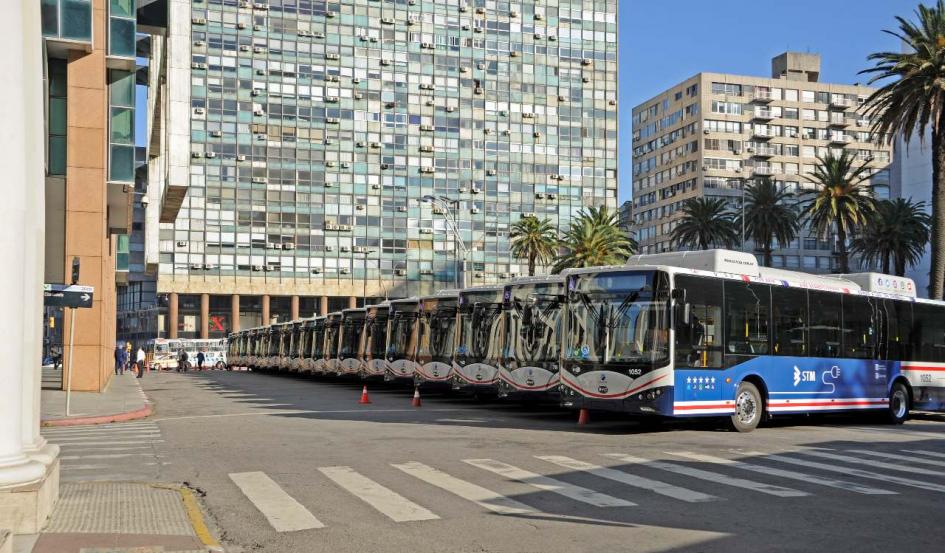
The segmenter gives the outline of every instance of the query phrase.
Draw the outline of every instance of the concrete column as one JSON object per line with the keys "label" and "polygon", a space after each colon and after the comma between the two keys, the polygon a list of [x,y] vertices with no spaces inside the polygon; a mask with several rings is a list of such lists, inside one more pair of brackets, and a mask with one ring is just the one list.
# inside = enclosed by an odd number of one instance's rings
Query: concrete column
{"label": "concrete column", "polygon": [[168,299],[168,338],[174,339],[178,337],[178,316],[179,312],[178,303],[178,294],[175,292],[170,292]]}
{"label": "concrete column", "polygon": [[238,332],[240,329],[240,296],[237,294],[233,294],[231,297],[231,332]]}
{"label": "concrete column", "polygon": [[348,308],[356,308],[357,306],[358,300],[357,296],[349,296],[348,301]]}
{"label": "concrete column", "polygon": [[[32,343],[37,314],[42,312],[42,282],[34,272],[38,261],[30,256],[29,249],[43,246],[44,206],[42,199],[31,197],[32,190],[44,191],[42,104],[43,100],[41,43],[39,6],[34,2],[16,2],[7,6],[5,32],[0,33],[0,70],[9,80],[7,86],[0,88],[0,105],[17,108],[4,110],[4,126],[0,130],[0,158],[6,178],[0,181],[0,187],[4,200],[0,206],[0,253],[8,270],[0,271],[0,289],[7,290],[4,316],[0,318],[0,358],[9,361],[0,365],[0,458],[0,527],[12,529],[14,533],[38,532],[58,494],[58,477],[47,479],[47,465],[28,456],[24,441],[25,417],[39,417],[38,402],[33,405],[34,393],[25,399],[26,384],[24,374],[38,366],[40,350]],[[24,368],[24,361],[32,364]]]}
{"label": "concrete column", "polygon": [[290,320],[295,320],[299,319],[299,305],[300,299],[298,295],[292,295],[290,303]]}
{"label": "concrete column", "polygon": [[270,324],[270,295],[263,295],[261,299],[262,321],[262,325],[265,326]]}
{"label": "concrete column", "polygon": [[200,313],[200,319],[201,323],[200,330],[200,339],[209,339],[209,311],[210,297],[208,293],[201,294]]}
{"label": "concrete column", "polygon": [[328,296],[321,296],[320,299],[319,312],[322,317],[328,314]]}

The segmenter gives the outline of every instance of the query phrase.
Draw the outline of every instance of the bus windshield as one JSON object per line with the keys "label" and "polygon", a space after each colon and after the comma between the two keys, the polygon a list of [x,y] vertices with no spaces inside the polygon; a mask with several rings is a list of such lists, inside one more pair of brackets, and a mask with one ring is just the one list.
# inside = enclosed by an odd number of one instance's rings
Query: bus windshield
{"label": "bus windshield", "polygon": [[435,299],[436,305],[427,313],[423,323],[424,331],[428,333],[428,339],[421,342],[421,350],[420,355],[426,360],[449,364],[452,360],[455,325],[456,321],[456,309],[457,299],[446,297]]}
{"label": "bus windshield", "polygon": [[343,359],[346,358],[357,358],[361,335],[364,324],[363,314],[356,315],[347,315],[342,324],[342,330],[341,347],[338,357]]}
{"label": "bus windshield", "polygon": [[321,320],[316,322],[312,330],[312,359],[318,359],[323,358],[325,354],[324,348],[325,324],[323,320]]}
{"label": "bus windshield", "polygon": [[396,311],[390,319],[390,330],[388,354],[391,360],[410,358],[414,356],[413,346],[415,345],[414,334],[415,324],[419,314],[415,311]]}
{"label": "bus windshield", "polygon": [[338,339],[340,325],[341,321],[336,319],[334,320],[329,320],[325,326],[325,341],[324,354],[329,359],[337,357]]}
{"label": "bus windshield", "polygon": [[388,314],[386,310],[382,311],[378,309],[378,312],[370,317],[366,324],[366,329],[370,342],[370,354],[373,359],[383,359],[386,351]]}
{"label": "bus windshield", "polygon": [[490,358],[497,357],[494,353],[500,346],[499,337],[502,309],[502,290],[463,294],[459,309],[459,337],[457,351],[458,355],[464,355],[476,362],[480,362]]}
{"label": "bus windshield", "polygon": [[627,365],[633,367],[651,367],[668,361],[669,355],[668,331],[669,327],[668,300],[669,296],[668,277],[663,272],[647,271],[643,272],[611,272],[575,275],[569,278],[569,330],[566,342],[566,359],[595,366],[614,365]]}
{"label": "bus windshield", "polygon": [[510,297],[506,301],[507,318],[506,322],[505,341],[507,352],[506,356],[521,366],[549,363],[556,363],[558,360],[563,284],[547,284],[524,285],[512,287]]}

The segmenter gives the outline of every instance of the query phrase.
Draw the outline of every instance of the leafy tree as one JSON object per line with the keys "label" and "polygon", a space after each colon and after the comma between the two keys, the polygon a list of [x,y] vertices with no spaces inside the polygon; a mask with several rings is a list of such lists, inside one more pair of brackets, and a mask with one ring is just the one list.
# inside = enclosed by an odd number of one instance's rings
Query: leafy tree
{"label": "leafy tree", "polygon": [[[764,265],[770,267],[772,263],[773,244],[775,240],[782,245],[790,243],[796,238],[800,227],[797,211],[793,203],[793,194],[777,187],[770,179],[761,179],[745,188],[744,225],[745,231],[764,255]],[[742,215],[738,213],[734,225],[738,227],[742,225]]]}
{"label": "leafy tree", "polygon": [[914,265],[920,260],[929,241],[931,219],[925,211],[925,203],[898,198],[894,200],[885,200],[877,203],[875,216],[871,218],[870,224],[862,228],[851,244],[851,251],[860,257],[861,261],[872,266],[881,264],[883,273],[890,274],[891,267],[897,276],[904,276],[907,267]]}
{"label": "leafy tree", "polygon": [[522,218],[512,226],[510,234],[511,244],[511,252],[515,257],[528,259],[528,276],[534,276],[536,263],[539,262],[543,265],[547,265],[555,256],[557,252],[558,239],[557,232],[548,218],[539,220],[539,218],[532,216]]}
{"label": "leafy tree", "polygon": [[691,198],[683,203],[681,209],[683,215],[679,222],[672,232],[672,240],[681,246],[706,250],[713,246],[718,247],[729,248],[738,242],[739,233],[736,229],[732,214],[728,210],[726,200],[717,198]]}
{"label": "leafy tree", "polygon": [[866,102],[867,113],[874,121],[873,131],[887,138],[900,134],[908,144],[915,136],[922,140],[927,132],[931,133],[932,151],[932,209],[931,228],[932,232],[930,296],[934,299],[942,299],[945,288],[945,175],[942,170],[945,165],[945,42],[945,0],[938,0],[931,6],[920,4],[915,12],[916,22],[897,16],[898,30],[885,32],[898,38],[908,47],[906,52],[877,52],[867,57],[875,65],[862,72],[873,75],[871,82],[886,81]]}
{"label": "leafy tree", "polygon": [[637,243],[618,227],[618,213],[609,211],[606,207],[591,207],[580,212],[560,241],[560,245],[566,253],[558,259],[553,268],[555,274],[569,268],[616,265],[625,263],[628,257],[636,251]]}
{"label": "leafy tree", "polygon": [[810,194],[802,215],[809,220],[812,229],[823,239],[828,239],[832,232],[836,232],[840,269],[841,273],[849,273],[849,260],[847,244],[847,238],[855,233],[866,223],[875,210],[875,205],[869,180],[870,176],[869,167],[865,164],[854,166],[855,154],[850,151],[844,151],[839,157],[830,152],[826,157],[819,158],[813,172],[808,178],[815,188]]}

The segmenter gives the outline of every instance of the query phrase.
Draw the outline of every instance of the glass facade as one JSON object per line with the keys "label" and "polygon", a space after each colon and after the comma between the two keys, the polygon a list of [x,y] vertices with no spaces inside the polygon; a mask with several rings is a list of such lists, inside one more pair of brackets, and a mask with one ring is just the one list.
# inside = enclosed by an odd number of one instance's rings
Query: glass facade
{"label": "glass facade", "polygon": [[109,7],[108,55],[112,56],[133,58],[135,54],[136,20],[136,0],[110,0]]}
{"label": "glass facade", "polygon": [[48,38],[91,43],[92,39],[92,0],[41,0],[41,21],[43,37]]}
{"label": "glass facade", "polygon": [[48,62],[47,140],[47,173],[51,175],[64,176],[66,172],[67,152],[67,80],[66,61],[49,57]]}
{"label": "glass facade", "polygon": [[111,69],[108,72],[108,90],[110,115],[109,126],[110,145],[109,152],[109,181],[133,183],[135,170],[134,121],[135,99],[135,72]]}
{"label": "glass facade", "polygon": [[[159,269],[162,276],[240,277],[339,283],[388,282],[391,297],[424,291],[454,283],[457,257],[466,245],[466,283],[475,284],[525,273],[524,262],[510,256],[509,227],[527,213],[548,218],[562,227],[585,205],[617,205],[617,1],[474,2],[406,0],[323,2],[278,0],[267,4],[217,0],[193,1],[191,17],[191,154],[189,191],[175,223],[161,224]],[[423,195],[444,196],[452,202],[450,210],[421,202]],[[447,219],[452,216],[459,231],[455,238]]]}

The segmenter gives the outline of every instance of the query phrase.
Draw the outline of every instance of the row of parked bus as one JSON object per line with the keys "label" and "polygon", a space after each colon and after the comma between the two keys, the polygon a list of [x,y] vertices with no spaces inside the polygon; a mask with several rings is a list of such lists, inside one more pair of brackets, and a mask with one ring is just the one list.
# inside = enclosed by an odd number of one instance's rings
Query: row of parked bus
{"label": "row of parked bus", "polygon": [[751,431],[764,419],[775,414],[857,410],[885,411],[891,422],[902,423],[913,409],[939,410],[945,407],[945,303],[918,299],[912,280],[873,273],[822,276],[760,267],[753,255],[736,251],[714,250],[631,257],[626,266],[573,269],[555,277],[523,278],[505,284],[444,291],[234,333],[227,338],[230,364],[264,370],[412,381],[419,386],[438,384],[503,397],[556,396],[564,407],[599,409],[658,416],[727,416],[736,430]]}

